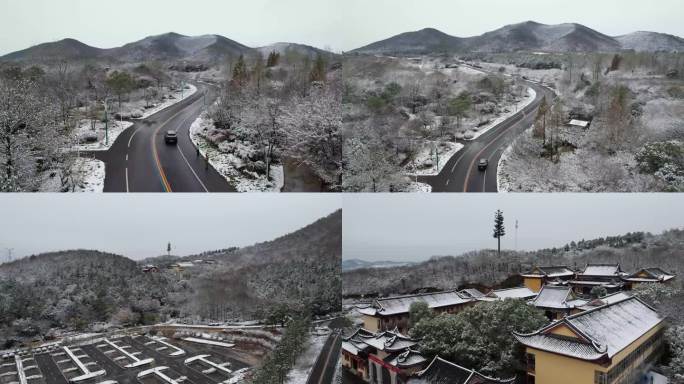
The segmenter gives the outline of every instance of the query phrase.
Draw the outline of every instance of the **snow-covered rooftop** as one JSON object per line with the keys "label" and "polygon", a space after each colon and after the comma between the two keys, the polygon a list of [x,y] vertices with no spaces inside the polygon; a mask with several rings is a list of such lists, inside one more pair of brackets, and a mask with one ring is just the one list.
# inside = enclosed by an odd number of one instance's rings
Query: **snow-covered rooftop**
{"label": "snow-covered rooftop", "polygon": [[565,266],[548,266],[544,267],[536,267],[522,276],[529,277],[541,277],[543,276],[551,278],[560,277],[569,277],[574,275],[574,271],[569,268]]}
{"label": "snow-covered rooftop", "polygon": [[[525,335],[515,334],[516,338],[522,343],[530,347],[588,360],[597,360],[605,356],[611,358],[626,347],[663,322],[663,318],[654,310],[636,298],[630,297],[623,300],[618,300],[611,304],[606,305],[564,318],[545,327],[534,333]],[[550,333],[555,327],[565,325],[578,335],[576,340],[557,336]]]}
{"label": "snow-covered rooftop", "polygon": [[613,277],[619,277],[623,275],[619,264],[587,264],[584,270],[578,276],[590,276]]}
{"label": "snow-covered rooftop", "polygon": [[571,309],[586,304],[588,301],[576,298],[571,288],[562,286],[547,286],[549,285],[543,287],[539,293],[530,303],[537,307],[555,309]]}
{"label": "snow-covered rooftop", "polygon": [[418,372],[416,376],[409,378],[407,384],[441,384],[445,383],[454,384],[492,384],[513,383],[516,378],[506,379],[498,379],[485,376],[471,369],[466,368],[436,356],[432,361],[427,368],[422,371]]}
{"label": "snow-covered rooftop", "polygon": [[537,294],[528,288],[526,287],[518,287],[516,288],[512,288],[496,290],[492,291],[487,295],[490,297],[498,298],[503,300],[508,298],[515,299],[527,299],[535,297]]}
{"label": "snow-covered rooftop", "polygon": [[424,364],[427,360],[421,353],[409,348],[404,351],[391,356],[385,361],[391,365],[400,368],[406,368],[413,367]]}
{"label": "snow-covered rooftop", "polygon": [[632,297],[631,295],[625,292],[616,292],[616,293],[605,296],[601,298],[592,300],[583,305],[578,308],[584,310],[589,310],[601,306],[614,303]]}
{"label": "snow-covered rooftop", "polygon": [[644,268],[632,274],[625,278],[625,280],[635,282],[663,282],[668,281],[676,277],[676,275],[667,272],[660,268]]}
{"label": "snow-covered rooftop", "polygon": [[411,304],[421,301],[426,302],[430,308],[438,308],[455,306],[469,303],[473,299],[461,297],[457,291],[446,291],[433,293],[404,296],[393,297],[381,299],[377,299],[374,304],[375,308],[359,309],[362,314],[388,316],[408,313],[410,309]]}
{"label": "snow-covered rooftop", "polygon": [[418,340],[410,338],[396,331],[386,331],[374,333],[360,327],[350,336],[342,340],[347,343],[347,351],[354,354],[358,353],[358,351],[367,349],[367,346],[390,353],[392,352],[403,351],[416,345]]}

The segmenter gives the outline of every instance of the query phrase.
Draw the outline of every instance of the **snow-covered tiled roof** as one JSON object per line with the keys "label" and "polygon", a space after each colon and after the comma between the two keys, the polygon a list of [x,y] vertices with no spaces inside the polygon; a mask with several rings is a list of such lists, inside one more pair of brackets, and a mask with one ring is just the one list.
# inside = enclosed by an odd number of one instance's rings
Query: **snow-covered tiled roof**
{"label": "snow-covered tiled roof", "polygon": [[455,291],[448,291],[444,292],[440,292],[405,296],[393,297],[382,299],[377,299],[374,304],[376,308],[376,314],[385,316],[409,313],[411,304],[420,301],[426,302],[430,308],[438,308],[454,306],[465,304],[472,301],[472,299],[463,297]]}
{"label": "snow-covered tiled roof", "polygon": [[343,341],[351,344],[355,348],[347,350],[351,353],[355,350],[365,350],[369,347],[388,352],[395,352],[405,350],[414,346],[418,343],[418,340],[410,338],[396,331],[386,331],[374,333],[362,328],[356,330],[353,334],[343,339]]}
{"label": "snow-covered tiled roof", "polygon": [[515,377],[508,379],[500,379],[488,377],[473,370],[465,368],[459,365],[436,356],[432,361],[427,368],[419,372],[413,377],[409,378],[407,384],[495,384],[512,383],[515,381]]}
{"label": "snow-covered tiled roof", "polygon": [[[564,318],[547,326],[532,334],[513,334],[522,343],[530,347],[588,360],[597,360],[603,355],[610,358],[652,329],[662,323],[663,319],[657,312],[638,299],[632,297],[621,300]],[[549,333],[554,327],[565,325],[576,332],[579,338],[575,339],[554,335]]]}
{"label": "snow-covered tiled roof", "polygon": [[586,304],[586,300],[577,299],[569,287],[559,286],[553,286],[545,285],[536,297],[529,302],[536,307],[555,309],[569,309]]}
{"label": "snow-covered tiled roof", "polygon": [[674,274],[667,272],[660,268],[644,268],[626,277],[625,280],[635,282],[663,282],[668,281],[676,277]]}
{"label": "snow-covered tiled roof", "polygon": [[587,264],[584,270],[578,276],[591,276],[614,277],[619,277],[623,275],[619,264]]}
{"label": "snow-covered tiled roof", "polygon": [[545,351],[553,352],[568,356],[592,361],[599,360],[606,355],[605,350],[601,350],[590,343],[584,343],[569,339],[551,335],[533,334],[535,335],[520,335],[514,334],[517,340],[523,344],[529,347]]}
{"label": "snow-covered tiled roof", "polygon": [[535,277],[539,276],[543,276],[551,278],[560,277],[567,277],[574,276],[574,272],[569,268],[565,266],[547,266],[543,267],[537,267],[533,268],[530,272],[523,274],[523,276]]}
{"label": "snow-covered tiled roof", "polygon": [[403,351],[389,356],[385,361],[389,364],[396,367],[401,368],[407,368],[416,366],[424,364],[427,360],[421,353],[410,348]]}
{"label": "snow-covered tiled roof", "polygon": [[601,306],[614,303],[632,297],[631,295],[625,292],[616,292],[616,293],[605,296],[601,298],[592,300],[579,307],[579,309],[588,310]]}
{"label": "snow-covered tiled roof", "polygon": [[464,289],[460,291],[459,292],[460,295],[467,298],[476,298],[483,297],[486,295],[485,294],[477,289],[473,288],[468,288],[470,289]]}
{"label": "snow-covered tiled roof", "polygon": [[519,287],[513,288],[496,290],[489,292],[488,296],[497,298],[502,299],[512,298],[513,299],[528,299],[536,296],[536,293],[526,287]]}
{"label": "snow-covered tiled roof", "polygon": [[603,286],[607,288],[618,288],[624,285],[621,281],[617,281],[617,280],[611,282],[601,281],[595,280],[597,281],[589,280],[572,280],[568,282],[572,285],[584,285]]}

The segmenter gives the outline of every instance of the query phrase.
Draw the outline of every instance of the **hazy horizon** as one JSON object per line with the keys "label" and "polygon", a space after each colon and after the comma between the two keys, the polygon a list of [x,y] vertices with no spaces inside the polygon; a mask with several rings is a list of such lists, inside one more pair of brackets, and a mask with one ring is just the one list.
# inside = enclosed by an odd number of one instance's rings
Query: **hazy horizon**
{"label": "hazy horizon", "polygon": [[97,250],[121,255],[137,260],[166,254],[167,242],[171,241],[174,255],[188,255],[235,246],[242,247],[265,241],[269,241],[297,230],[342,208],[340,196],[323,194],[311,195],[244,194],[218,195],[137,195],[131,199],[131,195],[47,194],[9,194],[0,198],[0,213],[13,219],[0,221],[0,263],[6,261],[8,249],[13,248],[14,259],[40,253],[80,249]]}
{"label": "hazy horizon", "polygon": [[[71,38],[99,48],[117,47],[149,36],[172,32],[190,35],[218,34],[251,47],[257,47],[279,42],[292,42],[340,51],[348,51],[402,33],[430,27],[458,37],[474,36],[511,24],[532,20],[545,24],[580,23],[607,35],[614,36],[645,30],[684,36],[684,25],[680,19],[684,6],[677,0],[660,0],[657,6],[641,1],[601,1],[578,0],[571,3],[536,0],[507,1],[503,0],[487,0],[474,3],[461,0],[427,0],[422,2],[423,10],[417,13],[415,3],[405,0],[378,0],[371,2],[360,0],[294,0],[286,2],[271,0],[255,0],[237,4],[233,1],[195,0],[189,12],[188,5],[175,0],[168,1],[152,0],[145,1],[121,0],[115,3],[83,0],[25,0],[18,2],[4,1],[0,16],[0,56],[39,44]],[[238,6],[240,17],[231,17]]]}
{"label": "hazy horizon", "polygon": [[553,193],[549,194],[439,194],[426,197],[418,195],[401,196],[391,199],[373,195],[360,198],[344,196],[343,242],[343,259],[359,259],[369,261],[423,261],[435,256],[457,256],[470,251],[485,249],[496,249],[497,244],[492,235],[494,212],[501,208],[505,219],[506,235],[502,240],[502,249],[516,249],[515,222],[519,222],[517,250],[533,250],[563,246],[573,241],[585,240],[640,231],[656,233],[671,229],[684,228],[684,205],[681,197],[675,194],[576,194]]}

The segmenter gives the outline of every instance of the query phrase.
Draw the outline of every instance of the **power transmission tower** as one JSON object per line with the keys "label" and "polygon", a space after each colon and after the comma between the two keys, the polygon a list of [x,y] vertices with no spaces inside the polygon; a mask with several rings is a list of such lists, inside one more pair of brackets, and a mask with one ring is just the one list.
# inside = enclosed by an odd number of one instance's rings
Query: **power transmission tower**
{"label": "power transmission tower", "polygon": [[517,252],[518,248],[518,228],[519,226],[518,221],[516,218],[515,227],[515,232],[514,237],[515,249]]}

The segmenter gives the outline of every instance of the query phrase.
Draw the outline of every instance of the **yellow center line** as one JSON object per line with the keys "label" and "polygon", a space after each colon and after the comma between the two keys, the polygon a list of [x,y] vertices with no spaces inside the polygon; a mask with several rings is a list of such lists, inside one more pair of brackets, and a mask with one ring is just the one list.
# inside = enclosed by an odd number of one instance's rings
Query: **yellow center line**
{"label": "yellow center line", "polygon": [[[160,126],[156,128],[153,134],[151,143],[153,154],[158,171],[162,180],[162,183],[166,192],[172,192],[172,190],[162,166],[158,154],[156,144],[156,138],[161,128],[163,127],[180,114],[185,111],[186,108],[183,108],[164,122]],[[190,106],[196,102],[193,102],[188,105]]]}

